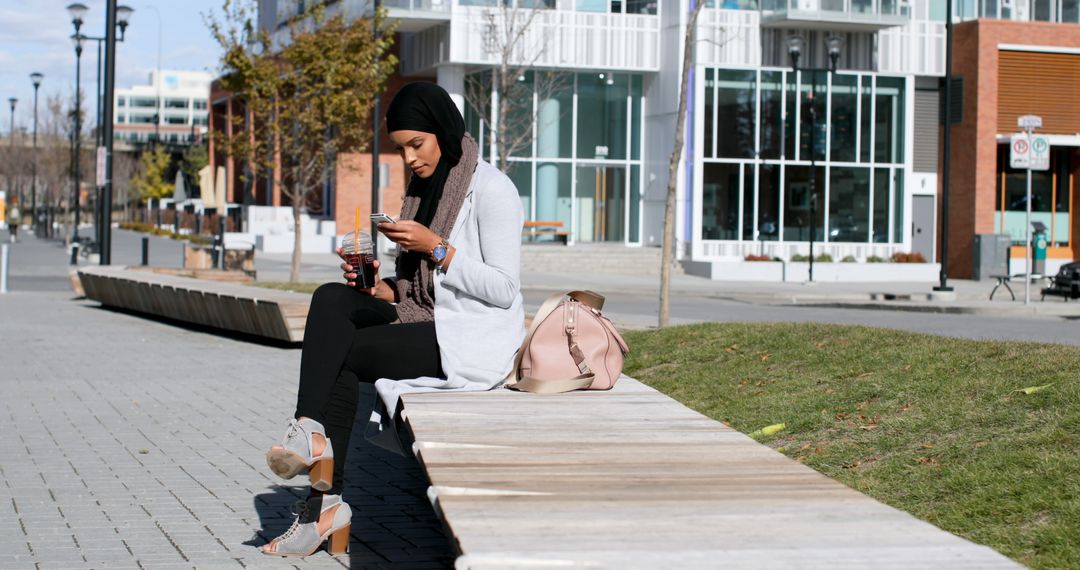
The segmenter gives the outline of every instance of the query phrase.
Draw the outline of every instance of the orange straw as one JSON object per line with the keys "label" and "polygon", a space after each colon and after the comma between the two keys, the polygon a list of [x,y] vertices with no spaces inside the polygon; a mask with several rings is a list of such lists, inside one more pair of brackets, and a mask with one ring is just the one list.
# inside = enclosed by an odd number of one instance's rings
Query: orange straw
{"label": "orange straw", "polygon": [[355,210],[354,240],[354,253],[358,251],[359,241],[358,237],[360,222],[360,209],[358,206]]}

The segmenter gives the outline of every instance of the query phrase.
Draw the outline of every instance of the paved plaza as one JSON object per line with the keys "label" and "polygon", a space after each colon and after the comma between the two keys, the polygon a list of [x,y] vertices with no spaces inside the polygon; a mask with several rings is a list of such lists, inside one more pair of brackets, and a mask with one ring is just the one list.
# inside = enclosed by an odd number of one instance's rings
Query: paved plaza
{"label": "paved plaza", "polygon": [[284,485],[265,466],[264,451],[281,437],[295,402],[299,349],[271,347],[104,309],[92,302],[72,300],[61,247],[28,239],[13,247],[12,293],[0,296],[0,413],[5,427],[0,443],[0,568],[284,568],[288,567],[445,568],[453,563],[452,551],[426,496],[428,482],[415,460],[374,449],[357,436],[349,458],[347,500],[354,508],[350,555],[334,559],[324,551],[305,559],[270,558],[256,548],[289,527],[292,504],[306,493],[303,477]]}

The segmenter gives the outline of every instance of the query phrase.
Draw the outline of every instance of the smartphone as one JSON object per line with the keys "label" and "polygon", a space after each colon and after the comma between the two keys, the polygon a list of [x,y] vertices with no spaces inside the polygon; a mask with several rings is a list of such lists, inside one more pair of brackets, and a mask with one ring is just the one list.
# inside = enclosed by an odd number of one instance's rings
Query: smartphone
{"label": "smartphone", "polygon": [[379,223],[383,222],[392,224],[397,223],[395,219],[387,214],[383,213],[375,213],[370,216],[373,223]]}

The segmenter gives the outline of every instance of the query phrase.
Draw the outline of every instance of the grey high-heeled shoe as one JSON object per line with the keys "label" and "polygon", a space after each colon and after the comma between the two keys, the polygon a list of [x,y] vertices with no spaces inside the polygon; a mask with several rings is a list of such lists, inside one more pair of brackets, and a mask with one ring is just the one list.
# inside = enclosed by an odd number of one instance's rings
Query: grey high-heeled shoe
{"label": "grey high-heeled shoe", "polygon": [[[286,481],[307,468],[312,488],[321,491],[329,490],[332,485],[334,460],[331,441],[327,438],[322,424],[309,418],[299,420],[290,419],[288,428],[280,445],[273,446],[267,453],[267,462],[271,470]],[[312,456],[314,435],[320,435],[325,442],[325,448],[319,456]]]}
{"label": "grey high-heeled shoe", "polygon": [[[328,552],[333,556],[347,553],[351,526],[351,507],[341,499],[340,495],[322,495],[321,500],[321,508],[317,507],[320,497],[315,497],[296,502],[294,509],[297,517],[287,531],[261,548],[263,554],[286,557],[304,557],[312,554],[325,542],[329,539]],[[323,534],[318,532],[318,522],[322,515],[334,509],[332,523]]]}

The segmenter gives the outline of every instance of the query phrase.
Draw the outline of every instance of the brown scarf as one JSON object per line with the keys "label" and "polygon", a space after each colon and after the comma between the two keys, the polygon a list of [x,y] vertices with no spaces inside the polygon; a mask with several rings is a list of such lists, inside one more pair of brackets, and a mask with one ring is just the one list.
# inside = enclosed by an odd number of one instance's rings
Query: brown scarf
{"label": "brown scarf", "polygon": [[[412,252],[401,250],[397,258],[396,286],[399,300],[397,307],[398,321],[402,323],[434,321],[433,276],[434,262],[428,257],[427,252]],[[443,192],[429,229],[444,239],[448,239],[465,197],[478,160],[478,145],[467,132],[462,139],[462,156],[458,163],[450,169],[443,187]],[[401,213],[401,219],[415,219],[421,200],[421,196],[406,192]]]}

